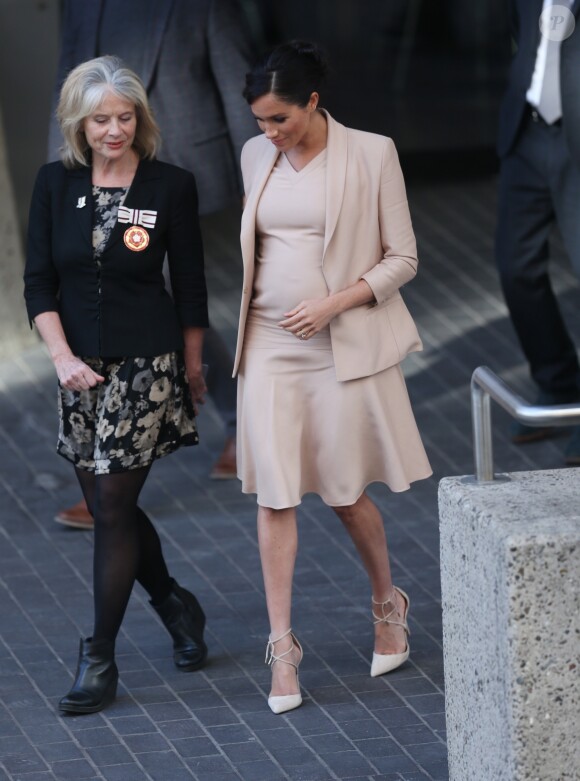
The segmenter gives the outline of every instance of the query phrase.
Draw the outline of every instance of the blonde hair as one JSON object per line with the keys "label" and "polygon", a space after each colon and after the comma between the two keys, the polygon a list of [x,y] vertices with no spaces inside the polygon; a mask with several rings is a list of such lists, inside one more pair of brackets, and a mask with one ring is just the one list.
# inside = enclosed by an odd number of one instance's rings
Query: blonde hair
{"label": "blonde hair", "polygon": [[141,158],[153,159],[160,143],[160,133],[151,111],[145,89],[139,77],[118,58],[113,56],[103,56],[82,63],[70,72],[62,87],[56,113],[64,140],[61,150],[61,158],[66,168],[76,168],[91,165],[91,150],[86,140],[83,125],[85,119],[96,111],[108,92],[112,92],[134,105],[136,114],[136,131],[133,147]]}

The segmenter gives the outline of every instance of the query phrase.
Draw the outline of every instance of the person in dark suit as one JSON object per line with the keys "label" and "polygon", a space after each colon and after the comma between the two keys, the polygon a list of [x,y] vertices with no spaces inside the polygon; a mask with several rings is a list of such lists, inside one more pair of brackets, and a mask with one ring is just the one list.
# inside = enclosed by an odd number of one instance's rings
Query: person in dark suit
{"label": "person in dark suit", "polygon": [[[94,575],[94,625],[91,637],[81,640],[77,674],[70,692],[59,702],[61,712],[84,713],[99,711],[115,698],[118,674],[114,659],[115,642],[135,579],[142,583],[173,640],[175,665],[182,671],[202,667],[208,652],[203,638],[205,615],[195,596],[177,584],[169,575],[156,530],[137,502],[154,460],[187,445],[197,444],[196,405],[203,402],[206,388],[202,370],[202,340],[208,324],[207,297],[194,175],[188,171],[155,159],[159,136],[142,83],[117,57],[102,57],[83,63],[70,73],[63,86],[57,113],[64,138],[62,160],[41,167],[31,200],[24,291],[28,314],[46,344],[58,375],[60,420],[57,452],[72,463],[95,524]],[[167,293],[162,272],[167,255],[174,296]]]}
{"label": "person in dark suit", "polygon": [[[225,255],[239,258],[239,229],[242,189],[239,161],[243,144],[257,129],[242,98],[243,78],[253,57],[252,47],[238,0],[64,0],[61,30],[61,44],[54,103],[67,73],[79,63],[100,55],[117,55],[138,74],[145,86],[162,138],[160,159],[192,171],[196,178],[206,258],[211,261]],[[208,364],[207,385],[224,425],[225,441],[223,450],[210,470],[210,478],[221,479],[236,478],[235,438],[236,434],[236,382],[232,378],[232,356],[223,339],[215,329],[209,328],[204,344],[204,360]],[[90,517],[78,506],[64,511],[56,520],[86,528],[92,525]],[[62,139],[59,127],[53,112],[49,133],[49,160],[57,160]]]}
{"label": "person in dark suit", "polygon": [[[577,402],[580,398],[580,369],[575,345],[567,329],[550,282],[548,236],[556,223],[576,272],[580,275],[580,222],[577,216],[580,188],[580,34],[574,25],[580,11],[580,0],[558,0],[559,9],[551,13],[552,0],[512,0],[513,33],[517,48],[511,67],[508,86],[501,109],[498,139],[498,152],[501,160],[496,248],[496,256],[505,297],[512,321],[538,390],[537,403],[545,405]],[[551,427],[535,428],[515,422],[512,431],[513,442],[522,443],[556,435],[562,430]],[[566,450],[566,463],[580,465],[580,427],[575,427]]]}

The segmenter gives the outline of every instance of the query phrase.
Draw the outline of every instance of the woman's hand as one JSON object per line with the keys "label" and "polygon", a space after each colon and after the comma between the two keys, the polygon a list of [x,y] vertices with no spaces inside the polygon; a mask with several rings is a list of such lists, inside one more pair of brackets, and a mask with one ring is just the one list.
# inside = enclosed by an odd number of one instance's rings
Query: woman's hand
{"label": "woman's hand", "polygon": [[366,280],[360,279],[355,283],[340,291],[329,294],[326,298],[304,300],[289,312],[284,313],[285,319],[279,322],[279,326],[291,332],[301,339],[308,339],[328,325],[333,318],[350,309],[370,303],[376,300],[373,292]]}
{"label": "woman's hand", "polygon": [[310,299],[300,302],[295,308],[288,312],[284,313],[285,319],[277,324],[284,329],[293,333],[299,338],[306,339],[311,337],[326,327],[335,316],[337,312],[333,296],[329,296],[321,299]]}
{"label": "woman's hand", "polygon": [[189,371],[187,373],[191,396],[193,403],[195,414],[198,415],[198,405],[203,405],[205,402],[205,393],[208,392],[202,368]]}
{"label": "woman's hand", "polygon": [[55,368],[61,386],[67,389],[75,391],[86,390],[105,381],[104,377],[98,374],[79,358],[74,355],[65,336],[59,314],[54,311],[47,311],[36,316],[34,322],[41,336],[47,347]]}
{"label": "woman's hand", "polygon": [[75,391],[86,390],[95,386],[99,383],[104,382],[105,378],[98,374],[79,358],[72,354],[56,355],[53,359],[58,378],[60,383],[64,388]]}

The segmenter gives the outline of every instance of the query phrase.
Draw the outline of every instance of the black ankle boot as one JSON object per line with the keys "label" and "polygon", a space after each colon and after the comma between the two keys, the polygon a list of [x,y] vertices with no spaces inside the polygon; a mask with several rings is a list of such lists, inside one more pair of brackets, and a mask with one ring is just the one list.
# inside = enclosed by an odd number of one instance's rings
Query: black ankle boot
{"label": "black ankle boot", "polygon": [[194,595],[180,586],[173,579],[170,593],[164,601],[157,604],[150,602],[160,617],[172,637],[174,652],[173,656],[176,667],[183,671],[192,671],[200,668],[204,665],[207,655],[207,647],[203,639],[203,635],[205,624],[205,615],[198,601]]}
{"label": "black ankle boot", "polygon": [[59,701],[59,711],[81,714],[100,711],[112,702],[116,695],[118,676],[118,671],[114,659],[114,643],[107,640],[93,641],[91,637],[80,641],[79,657],[74,684],[68,694]]}

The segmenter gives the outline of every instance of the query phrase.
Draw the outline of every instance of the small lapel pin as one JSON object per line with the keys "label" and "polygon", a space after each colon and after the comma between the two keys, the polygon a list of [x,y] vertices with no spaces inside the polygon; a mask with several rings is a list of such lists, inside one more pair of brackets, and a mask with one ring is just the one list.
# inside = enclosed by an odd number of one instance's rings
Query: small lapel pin
{"label": "small lapel pin", "polygon": [[80,209],[85,207],[86,205],[86,196],[81,196],[80,198],[79,196],[77,203],[76,208]]}

